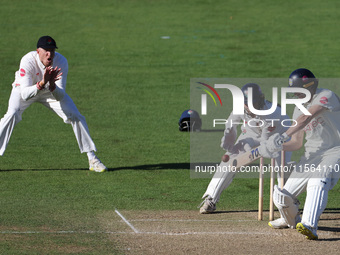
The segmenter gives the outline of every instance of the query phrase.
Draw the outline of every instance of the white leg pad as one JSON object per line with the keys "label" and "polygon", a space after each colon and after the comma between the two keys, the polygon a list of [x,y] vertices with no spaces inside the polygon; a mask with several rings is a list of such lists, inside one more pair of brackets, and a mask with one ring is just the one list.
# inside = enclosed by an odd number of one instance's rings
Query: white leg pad
{"label": "white leg pad", "polygon": [[298,217],[299,208],[299,204],[298,200],[293,198],[289,193],[284,190],[282,191],[281,191],[276,184],[274,187],[273,199],[274,203],[280,212],[280,213],[287,223],[291,228],[295,228],[295,227],[297,223],[296,221]]}
{"label": "white leg pad", "polygon": [[328,192],[330,188],[331,182],[330,178],[315,178],[310,180],[308,183],[307,190],[307,194],[306,198],[303,212],[302,223],[306,224],[311,227],[317,229],[318,222],[321,215],[325,209],[327,204],[328,196]]}

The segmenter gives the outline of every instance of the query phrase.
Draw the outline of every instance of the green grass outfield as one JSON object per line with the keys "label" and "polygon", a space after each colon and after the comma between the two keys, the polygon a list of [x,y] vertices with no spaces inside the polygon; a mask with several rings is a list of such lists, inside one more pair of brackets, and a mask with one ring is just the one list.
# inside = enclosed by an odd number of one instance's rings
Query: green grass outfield
{"label": "green grass outfield", "polygon": [[[191,179],[188,167],[190,160],[190,140],[188,134],[179,132],[177,123],[181,114],[190,104],[190,78],[203,77],[221,78],[226,77],[285,78],[296,68],[305,67],[311,69],[318,77],[331,78],[340,77],[339,15],[340,1],[308,1],[232,0],[228,1],[138,0],[133,1],[103,0],[92,1],[78,0],[42,1],[0,0],[0,116],[5,114],[13,80],[21,57],[30,50],[34,50],[38,37],[48,34],[55,38],[60,52],[67,57],[69,64],[67,92],[72,97],[81,113],[85,116],[98,150],[98,155],[111,171],[101,174],[89,172],[86,155],[80,155],[71,127],[40,105],[32,105],[23,115],[23,121],[17,125],[5,154],[0,160],[0,231],[10,230],[31,231],[44,229],[59,230],[96,230],[101,214],[116,208],[126,210],[191,210],[197,214],[197,207],[208,183],[209,179]],[[23,238],[20,243],[14,238],[0,234],[0,254],[40,254],[44,253],[59,254],[57,248],[71,241],[84,249],[79,254],[103,254],[112,252],[113,243],[99,235],[87,236],[71,236],[67,241],[57,236],[43,237],[47,246],[43,247],[39,237]],[[257,210],[258,179],[235,179],[229,190],[223,194],[218,209],[229,210]],[[340,208],[339,196],[340,187],[338,184],[329,194],[328,209]],[[340,83],[331,88],[340,95]],[[294,155],[294,160],[300,157],[299,153]],[[267,184],[265,194],[269,194]]]}

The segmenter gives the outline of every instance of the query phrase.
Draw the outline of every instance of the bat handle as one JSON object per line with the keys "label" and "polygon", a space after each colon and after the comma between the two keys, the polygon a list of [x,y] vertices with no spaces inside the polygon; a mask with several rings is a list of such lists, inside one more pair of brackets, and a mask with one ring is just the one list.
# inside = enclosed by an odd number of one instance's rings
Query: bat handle
{"label": "bat handle", "polygon": [[285,173],[284,169],[285,165],[285,151],[282,150],[281,153],[281,161],[280,176],[280,187],[282,191],[284,186],[285,182],[285,178],[284,177]]}

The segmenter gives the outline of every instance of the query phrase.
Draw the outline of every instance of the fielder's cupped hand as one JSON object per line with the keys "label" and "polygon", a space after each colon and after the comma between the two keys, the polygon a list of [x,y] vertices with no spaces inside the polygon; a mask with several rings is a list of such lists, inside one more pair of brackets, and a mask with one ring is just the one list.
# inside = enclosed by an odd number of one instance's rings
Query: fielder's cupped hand
{"label": "fielder's cupped hand", "polygon": [[220,147],[225,150],[227,151],[232,149],[233,145],[233,143],[232,145],[224,135],[221,140],[221,142]]}
{"label": "fielder's cupped hand", "polygon": [[60,79],[62,75],[61,68],[58,68],[57,65],[54,69],[52,66],[47,66],[49,67],[46,67],[43,78],[43,86],[41,87],[45,87],[46,83],[49,82],[49,89],[50,91],[54,91],[56,87],[56,86],[55,82]]}
{"label": "fielder's cupped hand", "polygon": [[220,147],[225,150],[227,151],[231,151],[233,148],[234,144],[236,140],[236,136],[237,134],[235,130],[229,128],[225,130],[224,135],[221,140],[221,142]]}
{"label": "fielder's cupped hand", "polygon": [[46,67],[43,77],[43,85],[46,85],[47,82],[51,83],[49,84],[54,84],[56,81],[60,79],[62,75],[61,68],[56,67],[54,68],[51,66],[47,66],[49,67]]}
{"label": "fielder's cupped hand", "polygon": [[62,74],[61,69],[56,66],[55,68],[51,67],[47,67],[45,71],[46,74],[47,72],[47,76],[49,79],[47,80],[51,83],[53,83],[60,79]]}

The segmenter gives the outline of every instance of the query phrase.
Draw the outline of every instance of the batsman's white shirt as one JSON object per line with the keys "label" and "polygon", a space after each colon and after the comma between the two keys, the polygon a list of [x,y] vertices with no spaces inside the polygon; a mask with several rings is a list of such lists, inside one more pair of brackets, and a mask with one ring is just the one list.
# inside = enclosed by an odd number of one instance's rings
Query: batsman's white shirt
{"label": "batsman's white shirt", "polygon": [[[337,95],[331,91],[326,89],[317,89],[316,93],[313,97],[310,103],[304,106],[308,109],[314,105],[319,105],[328,109],[320,114],[316,118],[312,119],[304,129],[306,134],[305,153],[305,157],[307,158],[316,154],[316,156],[324,154],[325,152],[330,153],[338,151],[340,154],[340,101]],[[295,108],[293,116],[293,119],[297,119],[302,113],[298,108]]]}
{"label": "batsman's white shirt", "polygon": [[[326,89],[318,89],[310,102],[304,106],[308,109],[314,105],[320,105],[328,109],[315,116],[305,127],[304,130],[306,134],[305,153],[285,184],[284,189],[296,199],[303,191],[307,191],[303,213],[301,221],[304,224],[317,230],[319,219],[327,205],[328,193],[336,184],[339,180],[340,144],[340,101],[337,95],[331,91]],[[294,111],[293,118],[296,119],[302,114],[297,108]],[[283,205],[287,208],[288,205]]]}
{"label": "batsman's white shirt", "polygon": [[[291,178],[286,182],[285,189],[296,198],[301,192],[303,192],[310,179],[323,179],[327,180],[329,190],[333,188],[338,181],[340,174],[340,100],[334,92],[326,89],[318,89],[310,102],[304,106],[308,109],[314,105],[320,105],[328,109],[322,112],[314,118],[305,126],[304,130],[306,134],[305,153],[301,158],[300,161],[291,175]],[[303,113],[298,109],[295,108],[293,118],[296,119]]]}

